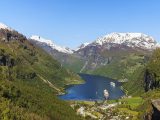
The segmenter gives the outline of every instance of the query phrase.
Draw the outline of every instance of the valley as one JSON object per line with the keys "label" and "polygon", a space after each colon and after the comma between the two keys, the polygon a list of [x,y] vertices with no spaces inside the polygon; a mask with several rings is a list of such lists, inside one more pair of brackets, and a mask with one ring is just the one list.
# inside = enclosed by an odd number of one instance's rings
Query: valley
{"label": "valley", "polygon": [[[0,95],[1,105],[0,110],[1,111],[0,117],[4,119],[20,119],[28,120],[32,118],[39,120],[59,119],[63,120],[86,119],[86,120],[95,119],[104,120],[102,119],[125,120],[137,120],[154,116],[155,113],[152,107],[152,99],[155,100],[160,97],[159,86],[160,88],[159,79],[159,64],[160,54],[159,44],[150,36],[140,33],[112,33],[98,39],[92,43],[84,44],[75,50],[72,50],[68,48],[59,46],[55,44],[50,40],[37,36],[32,36],[31,38],[27,38],[15,30],[1,23],[0,36],[0,65],[1,87]],[[104,96],[103,93],[104,89],[108,89],[110,97],[109,100],[104,100]],[[66,91],[65,87],[71,85]],[[111,82],[116,85],[111,87]],[[67,115],[71,113],[71,117]]]}
{"label": "valley", "polygon": [[147,62],[152,53],[152,51],[158,47],[160,45],[151,36],[145,34],[139,33],[112,33],[105,36],[99,38],[93,42],[91,43],[83,44],[75,50],[68,49],[69,51],[73,51],[67,53],[60,50],[54,47],[55,46],[53,42],[48,44],[47,42],[43,42],[41,41],[45,39],[41,37],[40,36],[35,39],[29,39],[32,43],[37,45],[42,48],[47,52],[57,59],[64,67],[73,71],[77,73],[83,73],[103,76],[111,78],[116,80],[123,81],[129,81],[127,80],[131,81],[124,84],[123,83],[123,88],[127,90],[129,94],[136,95],[143,92],[143,87],[139,84],[141,86],[133,85],[137,80],[140,82],[144,81],[143,80],[143,76],[142,75],[140,79],[140,73],[144,69]]}

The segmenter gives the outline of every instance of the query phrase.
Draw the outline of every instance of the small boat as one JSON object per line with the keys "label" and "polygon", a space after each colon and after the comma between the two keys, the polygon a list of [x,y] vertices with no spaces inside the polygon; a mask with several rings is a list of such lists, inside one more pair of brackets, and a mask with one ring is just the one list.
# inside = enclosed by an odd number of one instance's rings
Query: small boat
{"label": "small boat", "polygon": [[115,87],[115,83],[114,82],[110,82],[110,85],[113,87]]}
{"label": "small boat", "polygon": [[104,89],[106,90],[103,91],[105,99],[107,100],[109,96],[108,90]]}

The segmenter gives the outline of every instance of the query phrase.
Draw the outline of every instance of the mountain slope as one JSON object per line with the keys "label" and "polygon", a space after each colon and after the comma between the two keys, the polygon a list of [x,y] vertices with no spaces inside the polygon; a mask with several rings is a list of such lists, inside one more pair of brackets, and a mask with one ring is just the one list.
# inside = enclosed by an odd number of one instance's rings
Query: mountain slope
{"label": "mountain slope", "polygon": [[157,44],[155,40],[151,37],[147,35],[139,33],[112,33],[100,38],[99,38],[93,42],[87,45],[81,49],[79,49],[74,53],[76,53],[80,56],[88,61],[88,66],[87,64],[84,70],[85,71],[91,70],[93,71],[98,68],[104,66],[105,66],[112,62],[113,59],[114,61],[114,58],[119,57],[123,58],[124,54],[125,56],[131,53],[138,53],[142,54],[143,53],[147,53],[146,51],[150,52],[151,50],[156,48],[159,44]]}
{"label": "mountain slope", "polygon": [[51,41],[53,40],[48,40],[43,38],[39,36],[33,36],[29,38],[30,42],[37,46],[41,47],[42,48],[48,53],[51,55],[58,61],[66,68],[78,73],[79,73],[80,70],[83,65],[84,61],[85,60],[78,55],[74,54],[74,50],[69,49],[69,48],[58,46]]}
{"label": "mountain slope", "polygon": [[73,73],[63,68],[60,64],[44,51],[30,43],[26,38],[26,37],[13,30],[3,29],[3,27],[0,31],[0,102],[0,118],[3,119],[30,120],[28,119],[43,120],[58,119],[62,120],[75,119],[80,119],[75,114],[73,110],[69,106],[66,102],[60,100],[55,96],[63,91],[64,86],[68,84],[74,84],[82,82],[79,77]]}

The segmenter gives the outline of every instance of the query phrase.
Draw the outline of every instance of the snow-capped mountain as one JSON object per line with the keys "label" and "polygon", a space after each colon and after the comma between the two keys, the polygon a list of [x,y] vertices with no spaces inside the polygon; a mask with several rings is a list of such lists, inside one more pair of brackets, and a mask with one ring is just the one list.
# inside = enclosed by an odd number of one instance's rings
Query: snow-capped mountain
{"label": "snow-capped mountain", "polygon": [[[153,49],[158,46],[160,45],[155,41],[155,39],[154,38],[148,35],[141,33],[111,33],[109,34],[99,38],[92,43],[85,46],[85,47],[87,46],[99,45],[101,46],[105,44],[116,44],[123,45],[134,48],[149,49]],[[80,48],[83,49],[84,47]]]}
{"label": "snow-capped mountain", "polygon": [[0,23],[0,29],[4,29],[11,30],[12,32],[13,29],[2,23]]}
{"label": "snow-capped mountain", "polygon": [[160,43],[159,45],[154,38],[148,35],[140,33],[112,33],[101,37],[89,44],[83,44],[73,53],[81,56],[81,58],[85,59],[86,63],[83,68],[82,71],[85,70],[94,70],[101,66],[104,66],[111,63],[113,60],[118,59],[122,59],[117,57],[118,56],[124,56],[122,55],[127,54],[129,55],[133,53],[139,53],[143,55],[146,53],[149,53],[157,47],[160,47]]}
{"label": "snow-capped mountain", "polygon": [[[65,66],[66,64],[70,68],[74,70],[75,70],[75,66],[77,66],[77,62],[79,65],[78,69],[77,67],[75,72],[92,71],[93,71],[103,66],[107,66],[107,65],[112,63],[114,61],[129,57],[127,56],[131,54],[134,56],[138,55],[136,56],[140,57],[143,56],[143,61],[146,57],[144,56],[151,53],[153,49],[157,48],[155,47],[160,47],[160,44],[157,43],[154,38],[148,35],[140,33],[112,33],[101,37],[90,43],[85,43],[80,46],[75,50],[74,51],[66,48],[65,47],[61,47],[55,44],[50,40],[43,38],[39,36],[35,36],[35,35],[30,38],[33,44],[35,44],[42,48],[50,54],[63,65]],[[140,54],[142,56],[137,56]]]}
{"label": "snow-capped mountain", "polygon": [[30,37],[30,39],[40,43],[43,44],[45,44],[53,49],[58,51],[59,52],[60,52],[68,54],[72,54],[73,52],[74,51],[66,47],[62,47],[57,45],[52,42],[52,40],[49,40],[44,38],[37,35],[34,35]]}

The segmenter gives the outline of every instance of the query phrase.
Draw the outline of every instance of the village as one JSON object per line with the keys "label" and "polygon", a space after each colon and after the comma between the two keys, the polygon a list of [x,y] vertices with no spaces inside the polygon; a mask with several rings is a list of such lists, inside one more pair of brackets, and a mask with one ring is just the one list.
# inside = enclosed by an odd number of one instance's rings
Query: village
{"label": "village", "polygon": [[130,119],[136,120],[138,116],[138,114],[136,110],[136,107],[144,101],[139,97],[125,96],[123,98],[116,100],[108,100],[109,95],[107,90],[104,90],[104,94],[105,100],[89,101],[70,101],[70,104],[72,108],[76,111],[78,115],[82,116],[86,119],[105,120],[109,119],[110,120],[132,120]]}
{"label": "village", "polygon": [[133,116],[128,115],[130,114],[124,113],[122,111],[122,113],[117,110],[117,106],[122,104],[120,102],[116,103],[113,103],[109,104],[105,102],[104,103],[101,101],[97,102],[87,101],[77,101],[73,104],[71,104],[71,107],[76,110],[77,114],[84,117],[84,118],[89,119],[94,119],[103,120],[107,119],[114,120],[127,120],[133,117]]}

